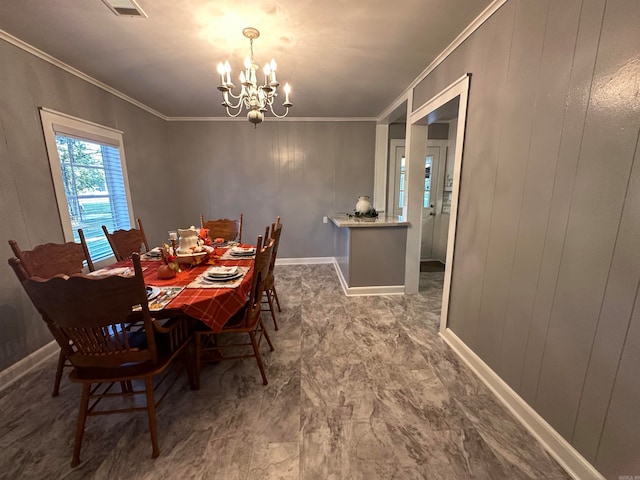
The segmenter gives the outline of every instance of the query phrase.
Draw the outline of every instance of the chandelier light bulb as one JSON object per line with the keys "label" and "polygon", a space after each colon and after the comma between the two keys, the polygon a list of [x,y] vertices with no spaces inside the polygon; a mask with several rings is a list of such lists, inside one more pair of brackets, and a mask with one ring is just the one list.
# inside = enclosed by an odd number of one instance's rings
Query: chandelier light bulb
{"label": "chandelier light bulb", "polygon": [[217,70],[220,75],[221,79],[221,85],[224,85],[225,81],[225,69],[224,65],[220,62],[219,64],[218,62]]}
{"label": "chandelier light bulb", "polygon": [[226,75],[226,83],[229,84],[231,83],[230,78],[231,67],[227,59],[224,66]]}
{"label": "chandelier light bulb", "polygon": [[291,90],[291,88],[289,84],[287,82],[284,87],[285,95],[285,100],[283,104],[286,107],[292,106],[292,105],[289,99],[289,94]]}

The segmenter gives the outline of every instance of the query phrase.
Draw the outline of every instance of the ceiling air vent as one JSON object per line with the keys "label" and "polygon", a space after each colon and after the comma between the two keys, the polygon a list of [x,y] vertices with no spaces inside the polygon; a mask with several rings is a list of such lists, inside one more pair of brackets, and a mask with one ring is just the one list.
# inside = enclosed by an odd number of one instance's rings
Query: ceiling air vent
{"label": "ceiling air vent", "polygon": [[135,0],[102,0],[117,16],[121,16],[140,17],[149,18],[146,14],[142,9],[136,2]]}

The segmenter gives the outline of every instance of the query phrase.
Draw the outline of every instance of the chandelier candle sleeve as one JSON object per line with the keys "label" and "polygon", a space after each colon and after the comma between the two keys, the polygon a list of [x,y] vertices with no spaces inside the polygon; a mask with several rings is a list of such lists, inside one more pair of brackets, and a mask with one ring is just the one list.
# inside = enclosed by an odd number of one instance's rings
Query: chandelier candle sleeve
{"label": "chandelier candle sleeve", "polygon": [[[264,120],[264,114],[270,111],[276,118],[282,118],[288,115],[289,108],[293,106],[289,96],[291,88],[287,83],[284,88],[285,99],[282,105],[286,110],[281,114],[276,113],[273,104],[275,99],[278,95],[277,90],[280,85],[276,77],[277,64],[274,59],[263,66],[264,80],[263,86],[258,84],[257,74],[258,66],[254,61],[253,40],[259,37],[260,33],[257,29],[248,27],[243,30],[243,35],[250,40],[250,56],[246,57],[244,63],[245,70],[241,71],[239,76],[241,87],[238,96],[233,93],[235,86],[231,81],[230,73],[231,69],[228,61],[218,64],[218,72],[220,76],[220,84],[217,88],[221,92],[223,99],[222,104],[230,117],[237,117],[243,110],[248,110],[247,119],[256,126]],[[233,104],[234,99],[238,102]]]}

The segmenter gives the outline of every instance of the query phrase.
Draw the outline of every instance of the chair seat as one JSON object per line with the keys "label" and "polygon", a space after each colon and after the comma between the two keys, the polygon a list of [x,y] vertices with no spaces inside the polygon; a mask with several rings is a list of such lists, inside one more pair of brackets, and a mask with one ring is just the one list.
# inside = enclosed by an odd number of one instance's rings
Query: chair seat
{"label": "chair seat", "polygon": [[106,367],[105,368],[95,367],[74,367],[69,376],[70,380],[79,383],[85,382],[100,383],[107,383],[117,381],[125,381],[132,380],[143,377],[153,376],[163,371],[181,351],[183,347],[173,352],[164,349],[158,351],[158,361],[154,363],[150,361],[144,362],[127,364],[120,366],[115,369]]}

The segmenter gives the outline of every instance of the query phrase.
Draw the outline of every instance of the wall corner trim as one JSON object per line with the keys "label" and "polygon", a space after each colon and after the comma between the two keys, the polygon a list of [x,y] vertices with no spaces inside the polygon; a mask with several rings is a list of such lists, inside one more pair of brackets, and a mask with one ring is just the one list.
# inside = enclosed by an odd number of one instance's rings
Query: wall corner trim
{"label": "wall corner trim", "polygon": [[276,265],[286,265],[325,264],[330,264],[334,262],[334,257],[302,257],[298,258],[276,258]]}
{"label": "wall corner trim", "polygon": [[518,421],[527,429],[532,436],[538,440],[552,457],[576,480],[604,480],[606,479],[568,442],[532,408],[474,352],[451,330],[447,328],[440,332],[441,336],[454,351],[464,362],[485,384]]}
{"label": "wall corner trim", "polygon": [[405,295],[405,285],[390,285],[376,286],[354,287],[349,287],[346,280],[343,275],[342,271],[339,266],[338,261],[334,258],[332,262],[345,296],[367,296],[390,295]]}
{"label": "wall corner trim", "polygon": [[60,350],[56,341],[52,341],[39,349],[2,371],[0,371],[0,391],[1,391],[7,388],[54,355],[57,355]]}

